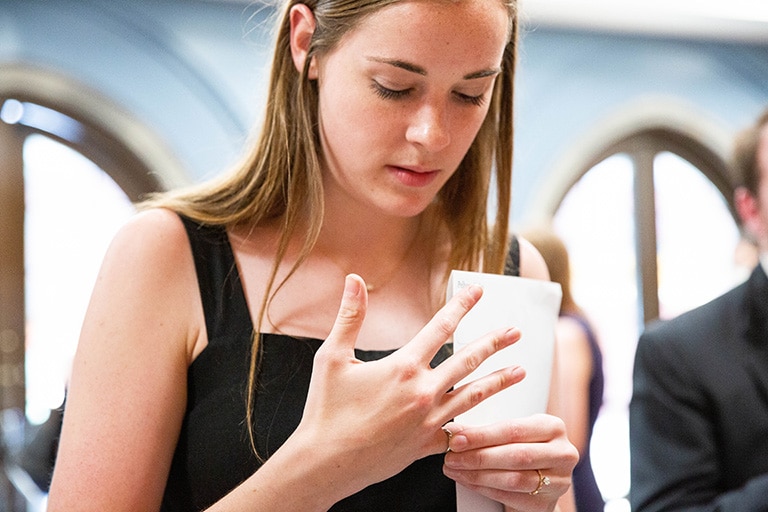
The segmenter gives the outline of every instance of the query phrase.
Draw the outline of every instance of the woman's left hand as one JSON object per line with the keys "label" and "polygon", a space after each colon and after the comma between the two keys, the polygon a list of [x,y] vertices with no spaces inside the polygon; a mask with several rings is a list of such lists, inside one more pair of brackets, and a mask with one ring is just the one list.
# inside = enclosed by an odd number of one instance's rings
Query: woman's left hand
{"label": "woman's left hand", "polygon": [[449,423],[444,427],[450,432],[449,445],[450,450],[445,456],[444,474],[458,483],[489,498],[504,504],[509,511],[553,511],[559,497],[564,494],[571,484],[571,474],[579,458],[577,449],[568,441],[563,421],[555,416],[541,414],[477,427],[463,426],[457,423]]}

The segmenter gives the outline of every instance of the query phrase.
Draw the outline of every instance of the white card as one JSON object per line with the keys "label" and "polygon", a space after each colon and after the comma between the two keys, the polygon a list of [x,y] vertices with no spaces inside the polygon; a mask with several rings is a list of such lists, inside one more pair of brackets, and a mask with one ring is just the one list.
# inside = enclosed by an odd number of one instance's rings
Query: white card
{"label": "white card", "polygon": [[[466,425],[481,425],[546,412],[553,362],[555,325],[557,321],[562,293],[559,284],[547,281],[508,276],[453,270],[450,277],[447,292],[448,298],[470,284],[480,285],[483,289],[483,295],[477,304],[460,322],[454,334],[454,351],[458,352],[468,344],[495,329],[515,326],[521,331],[521,340],[493,355],[458,385],[507,366],[520,365],[527,371],[523,381],[487,399],[477,406],[456,418],[456,422]],[[457,484],[457,512],[499,512],[504,510],[502,505]]]}

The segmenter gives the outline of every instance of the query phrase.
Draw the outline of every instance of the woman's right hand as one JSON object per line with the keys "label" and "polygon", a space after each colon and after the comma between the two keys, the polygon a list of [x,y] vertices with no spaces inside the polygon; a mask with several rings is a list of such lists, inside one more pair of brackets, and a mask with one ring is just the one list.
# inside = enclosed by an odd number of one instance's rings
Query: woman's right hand
{"label": "woman's right hand", "polygon": [[330,334],[317,353],[303,417],[293,436],[312,446],[313,456],[327,456],[333,467],[327,469],[326,477],[335,479],[337,488],[347,495],[396,474],[417,459],[446,450],[446,435],[441,429],[442,425],[492,395],[522,380],[525,372],[519,367],[506,368],[461,386],[455,386],[491,355],[520,339],[519,331],[513,328],[494,331],[479,339],[435,368],[430,368],[430,361],[442,345],[449,341],[459,322],[481,297],[482,289],[477,286],[469,286],[451,299],[411,341],[388,357],[373,362],[363,362],[355,358],[354,347],[366,313],[367,293],[362,279],[354,274],[346,277],[344,293],[337,318]]}

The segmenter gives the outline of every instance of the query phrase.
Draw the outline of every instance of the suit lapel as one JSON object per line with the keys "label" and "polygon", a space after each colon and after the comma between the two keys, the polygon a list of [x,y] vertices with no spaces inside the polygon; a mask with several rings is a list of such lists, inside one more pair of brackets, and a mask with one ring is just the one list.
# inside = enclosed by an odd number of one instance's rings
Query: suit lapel
{"label": "suit lapel", "polygon": [[768,347],[768,278],[759,264],[752,273],[747,283],[745,294],[745,311],[747,314],[747,337],[748,341],[757,347]]}
{"label": "suit lapel", "polygon": [[743,333],[746,341],[744,347],[746,351],[744,361],[748,371],[751,375],[765,408],[768,408],[768,278],[759,264],[751,275],[746,285],[742,316],[745,323],[737,332]]}

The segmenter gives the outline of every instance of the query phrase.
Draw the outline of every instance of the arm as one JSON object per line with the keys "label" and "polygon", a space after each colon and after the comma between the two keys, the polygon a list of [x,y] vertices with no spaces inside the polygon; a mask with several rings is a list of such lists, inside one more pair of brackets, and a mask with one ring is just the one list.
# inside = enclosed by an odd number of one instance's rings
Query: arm
{"label": "arm", "polygon": [[193,318],[202,315],[190,255],[184,234],[167,211],[138,215],[119,232],[108,251],[99,274],[85,319],[73,367],[59,450],[49,498],[49,511],[96,510],[158,510],[186,402],[186,368],[201,333]]}
{"label": "arm", "polygon": [[[564,421],[568,438],[578,450],[580,457],[584,455],[589,448],[589,389],[592,367],[592,358],[589,342],[583,329],[579,323],[569,317],[559,317],[556,327],[556,339],[555,362],[551,387],[550,410]],[[562,512],[574,512],[576,509],[572,486],[559,502]]]}
{"label": "arm", "polygon": [[560,317],[556,327],[556,337],[557,349],[555,353],[557,358],[557,392],[560,398],[559,405],[559,416],[564,420],[569,438],[582,456],[589,448],[588,432],[589,428],[589,386],[592,369],[592,358],[589,342],[584,331],[578,322],[568,317]]}

